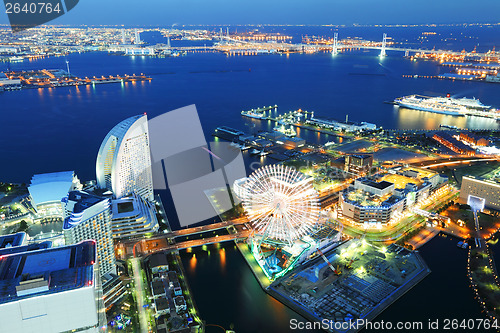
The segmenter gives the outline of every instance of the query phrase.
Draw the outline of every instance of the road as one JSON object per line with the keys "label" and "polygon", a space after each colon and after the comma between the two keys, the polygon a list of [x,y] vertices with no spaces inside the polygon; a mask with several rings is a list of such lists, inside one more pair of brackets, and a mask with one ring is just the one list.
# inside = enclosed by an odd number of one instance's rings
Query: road
{"label": "road", "polygon": [[437,159],[424,161],[420,163],[413,164],[422,168],[432,168],[442,166],[446,166],[464,164],[468,164],[477,162],[500,161],[500,157],[493,157],[495,158],[487,157],[482,158],[478,157],[472,157],[469,156],[465,157],[441,158]]}
{"label": "road", "polygon": [[154,240],[146,239],[140,242],[140,246],[135,247],[134,257],[142,255],[146,255],[154,252],[170,250],[179,250],[205,245],[222,242],[229,241],[241,238],[245,238],[249,236],[251,231],[248,229],[239,229],[236,233],[228,235],[219,235],[219,236],[186,241],[172,244],[164,240]]}
{"label": "road", "polygon": [[184,236],[189,235],[211,231],[224,228],[233,225],[243,224],[249,222],[245,216],[241,218],[233,219],[233,220],[210,224],[208,225],[196,227],[177,230],[172,232],[171,235],[174,237]]}
{"label": "road", "polygon": [[142,281],[140,263],[140,259],[135,258],[131,259],[131,260],[134,279],[137,302],[140,330],[141,333],[149,333],[149,323],[147,309],[143,306],[145,305],[144,301],[145,297],[144,292],[144,287]]}
{"label": "road", "polygon": [[[238,229],[240,237],[235,237],[231,239],[234,239],[247,236],[246,229],[247,228],[242,226],[249,221],[246,217],[242,217],[231,220],[198,227],[188,228],[166,233],[149,238],[141,239],[133,239],[121,241],[120,240],[118,256],[132,255],[136,258],[136,254],[147,253],[151,253],[155,251],[174,249],[183,249],[195,246],[230,240],[220,235],[218,239],[207,238],[199,240],[198,243],[190,243],[196,241],[190,241],[173,244],[169,244],[173,241],[168,242],[176,237],[185,236],[207,232],[208,232],[233,226]],[[194,244],[192,245],[182,245],[184,244]],[[132,250],[130,254],[129,248]]]}

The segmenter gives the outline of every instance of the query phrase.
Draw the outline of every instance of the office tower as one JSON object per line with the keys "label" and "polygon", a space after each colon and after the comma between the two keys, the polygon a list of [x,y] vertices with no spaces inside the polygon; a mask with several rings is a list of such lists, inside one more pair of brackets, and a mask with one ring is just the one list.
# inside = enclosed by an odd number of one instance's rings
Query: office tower
{"label": "office tower", "polygon": [[153,201],[153,185],[151,169],[151,162],[148,123],[146,115],[139,115],[127,119],[121,122],[112,129],[107,135],[102,143],[98,154],[96,166],[97,181],[100,188],[106,188],[113,192],[116,198],[127,196],[135,192],[146,200]]}
{"label": "office tower", "polygon": [[102,299],[102,294],[96,259],[96,243],[90,240],[69,246],[43,249],[11,254],[0,257],[0,332],[35,333],[65,332],[102,332],[106,327],[106,321]]}
{"label": "office tower", "polygon": [[81,191],[72,191],[62,201],[65,219],[63,225],[63,232],[66,245],[73,244],[90,239],[96,241],[98,262],[101,276],[107,273],[116,273],[113,239],[111,229],[111,212],[109,199],[97,196]]}

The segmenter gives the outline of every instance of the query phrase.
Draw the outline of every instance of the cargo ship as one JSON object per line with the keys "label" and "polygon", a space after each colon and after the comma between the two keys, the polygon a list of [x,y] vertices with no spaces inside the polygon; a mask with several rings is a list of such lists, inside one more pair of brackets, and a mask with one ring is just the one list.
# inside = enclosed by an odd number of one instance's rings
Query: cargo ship
{"label": "cargo ship", "polygon": [[478,99],[472,98],[452,98],[449,94],[445,97],[433,97],[418,95],[413,95],[396,98],[393,103],[404,108],[455,116],[478,116],[498,119],[500,116],[499,112],[491,107],[483,104]]}

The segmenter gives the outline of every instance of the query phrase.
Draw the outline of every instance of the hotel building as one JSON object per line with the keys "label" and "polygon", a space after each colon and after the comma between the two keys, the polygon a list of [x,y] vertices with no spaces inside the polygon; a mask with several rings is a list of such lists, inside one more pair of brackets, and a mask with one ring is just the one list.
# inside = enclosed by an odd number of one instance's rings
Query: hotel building
{"label": "hotel building", "polygon": [[101,275],[116,272],[114,248],[111,227],[111,218],[110,199],[100,197],[81,191],[72,191],[62,201],[65,219],[63,225],[63,232],[66,245],[74,244],[88,239],[95,240],[97,248],[97,261],[99,265]]}
{"label": "hotel building", "polygon": [[96,173],[98,186],[103,189],[107,189],[113,192],[115,198],[121,198],[130,195],[134,192],[149,201],[153,201],[153,187],[148,124],[147,115],[138,115],[127,119],[121,122],[117,125],[107,134],[100,147],[98,154],[96,165]]}

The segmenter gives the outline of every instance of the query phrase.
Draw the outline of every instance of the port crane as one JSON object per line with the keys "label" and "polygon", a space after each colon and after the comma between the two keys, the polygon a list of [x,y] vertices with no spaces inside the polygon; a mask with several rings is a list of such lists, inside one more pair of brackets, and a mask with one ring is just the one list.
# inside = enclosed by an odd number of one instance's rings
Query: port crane
{"label": "port crane", "polygon": [[338,266],[337,269],[333,266],[323,253],[318,247],[317,250],[317,251],[323,259],[327,264],[332,271],[337,275],[340,275],[341,273],[341,272]]}

